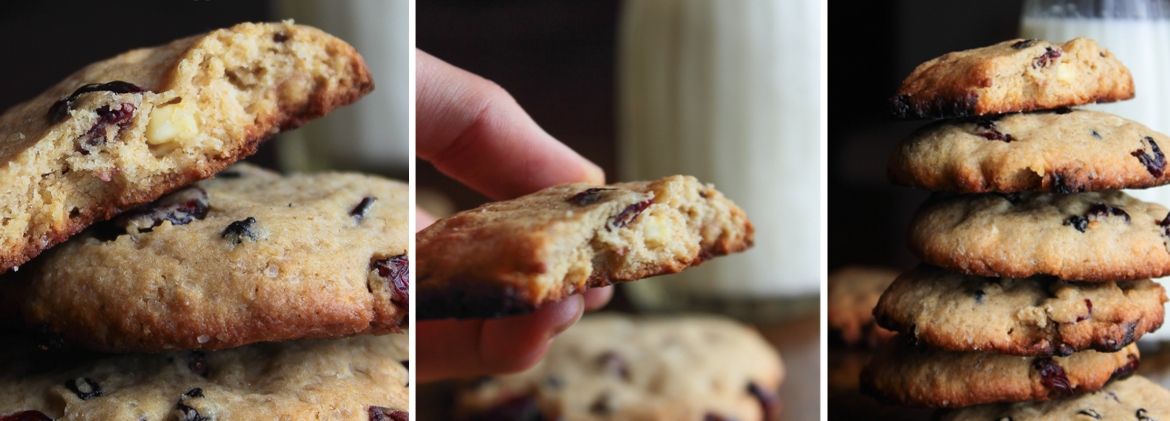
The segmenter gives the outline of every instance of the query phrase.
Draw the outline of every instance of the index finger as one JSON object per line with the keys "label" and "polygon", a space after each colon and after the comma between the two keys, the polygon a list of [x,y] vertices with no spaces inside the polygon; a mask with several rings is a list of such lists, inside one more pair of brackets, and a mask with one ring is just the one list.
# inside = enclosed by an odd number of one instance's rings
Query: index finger
{"label": "index finger", "polygon": [[506,91],[494,83],[444,62],[424,52],[416,50],[416,110],[417,156],[430,162],[447,175],[495,199],[515,198],[553,185],[574,182],[604,183],[604,174],[601,169],[552,137],[537,125]]}

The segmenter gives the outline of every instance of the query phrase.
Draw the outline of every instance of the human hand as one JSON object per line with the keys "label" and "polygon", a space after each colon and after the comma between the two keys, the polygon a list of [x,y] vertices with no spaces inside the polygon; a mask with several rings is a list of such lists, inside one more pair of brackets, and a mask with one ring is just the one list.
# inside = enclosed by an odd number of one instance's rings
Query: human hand
{"label": "human hand", "polygon": [[[554,185],[573,182],[605,183],[603,171],[542,130],[507,92],[494,83],[446,63],[424,52],[416,50],[416,110],[417,156],[428,161],[445,174],[495,199],[510,199]],[[593,289],[525,315],[488,320],[448,320],[419,322],[414,327],[417,343],[417,379],[421,382],[450,378],[519,371],[533,365],[542,357],[553,337],[573,324],[585,311],[602,307],[612,297],[612,287]],[[417,225],[420,229],[434,222],[434,218],[418,211]]]}

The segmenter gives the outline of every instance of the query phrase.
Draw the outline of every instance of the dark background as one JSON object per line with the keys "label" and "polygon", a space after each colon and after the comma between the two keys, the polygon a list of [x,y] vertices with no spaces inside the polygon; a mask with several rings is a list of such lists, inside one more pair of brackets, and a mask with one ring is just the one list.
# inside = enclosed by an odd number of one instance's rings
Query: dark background
{"label": "dark background", "polygon": [[[417,47],[442,60],[493,81],[508,91],[518,102],[547,132],[604,169],[612,177],[616,170],[615,153],[615,91],[614,80],[617,24],[619,5],[617,0],[565,1],[532,0],[418,0],[417,5]],[[472,208],[486,202],[487,198],[444,176],[426,161],[418,160],[417,177],[419,188],[440,190],[454,200],[457,210]]]}
{"label": "dark background", "polygon": [[828,226],[829,270],[856,264],[893,266],[907,270],[918,262],[903,245],[911,214],[929,193],[923,191],[890,185],[885,176],[887,160],[899,141],[926,122],[893,122],[883,120],[881,110],[886,100],[893,95],[901,81],[920,63],[949,52],[986,46],[1016,37],[1022,0],[990,0],[973,2],[919,0],[881,0],[869,2],[834,3],[829,6],[828,91],[829,126],[828,133]]}

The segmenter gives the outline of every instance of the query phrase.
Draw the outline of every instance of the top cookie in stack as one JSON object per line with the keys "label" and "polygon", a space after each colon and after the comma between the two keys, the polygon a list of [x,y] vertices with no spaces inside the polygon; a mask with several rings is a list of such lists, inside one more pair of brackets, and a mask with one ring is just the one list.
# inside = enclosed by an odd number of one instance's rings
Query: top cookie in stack
{"label": "top cookie in stack", "polygon": [[873,313],[880,326],[901,333],[881,350],[863,374],[864,388],[904,405],[953,408],[1000,402],[1047,401],[1102,389],[1110,380],[1131,375],[1140,358],[1133,341],[1163,325],[1164,288],[1146,278],[1170,275],[1170,215],[1162,205],[1141,202],[1115,189],[1152,187],[1170,182],[1160,147],[1170,144],[1170,138],[1117,115],[1068,107],[1133,98],[1131,73],[1109,52],[1090,39],[1078,38],[1061,45],[1037,40],[1014,40],[983,48],[947,54],[917,67],[889,104],[895,118],[948,118],[922,127],[903,142],[890,160],[889,175],[894,183],[938,191],[914,216],[908,244],[925,265],[900,277],[881,297]]}

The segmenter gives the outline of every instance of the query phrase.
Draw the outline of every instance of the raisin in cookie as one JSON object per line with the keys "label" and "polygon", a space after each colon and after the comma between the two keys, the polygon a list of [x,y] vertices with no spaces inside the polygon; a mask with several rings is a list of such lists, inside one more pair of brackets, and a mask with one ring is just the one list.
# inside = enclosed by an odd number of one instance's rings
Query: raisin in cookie
{"label": "raisin in cookie", "polygon": [[1048,277],[1018,278],[993,278],[964,275],[924,265],[901,276],[883,295],[873,313],[881,326],[912,336],[921,344],[952,351],[989,351],[1017,355],[1067,355],[1087,349],[1114,353],[1162,325],[1167,297],[1162,286],[1150,280],[1087,283],[1062,281]]}
{"label": "raisin in cookie", "polygon": [[517,199],[489,204],[442,219],[417,233],[418,261],[418,319],[486,317],[526,312],[589,288],[679,271],[718,255],[741,251],[751,246],[753,229],[742,210],[709,185],[703,185],[690,176],[673,176],[650,182],[621,183],[608,186],[569,184],[553,187]]}
{"label": "raisin in cookie", "polygon": [[49,251],[0,281],[0,312],[19,312],[7,320],[23,320],[27,326],[57,333],[90,348],[113,352],[227,348],[255,342],[397,331],[407,319],[408,287],[408,185],[372,176],[340,173],[282,176],[243,164],[230,168],[215,178],[183,189],[97,225]]}
{"label": "raisin in cookie", "polygon": [[925,262],[963,273],[999,277],[1028,277],[1036,275],[1052,275],[1064,280],[1087,281],[1105,281],[1153,278],[1170,275],[1170,217],[1166,208],[1159,204],[1144,202],[1118,191],[1072,194],[1034,193],[963,195],[937,194],[920,208],[911,223],[908,241],[909,249]]}
{"label": "raisin in cookie", "polygon": [[214,352],[185,351],[172,353],[108,356],[80,353],[33,353],[22,358],[5,358],[0,371],[0,420],[144,420],[149,421],[198,420],[301,420],[406,421],[409,402],[405,361],[409,354],[405,335],[387,335],[334,340],[300,341],[256,345]]}
{"label": "raisin in cookie", "polygon": [[940,416],[941,421],[983,421],[992,420],[1037,421],[1096,420],[1120,420],[1149,421],[1170,419],[1170,392],[1163,388],[1140,376],[1133,376],[1128,379],[1115,381],[1098,391],[1074,397],[1053,400],[1045,402],[983,405],[949,411]]}
{"label": "raisin in cookie", "polygon": [[1132,344],[1115,353],[1103,353],[1091,350],[1078,352],[1066,357],[1024,357],[988,352],[955,352],[919,347],[911,343],[912,338],[899,334],[877,351],[862,373],[862,389],[867,393],[906,406],[954,408],[987,403],[1030,401],[1042,401],[1100,389],[1111,379],[1131,375],[1138,367],[1139,355],[1136,344]]}
{"label": "raisin in cookie", "polygon": [[350,45],[315,28],[285,23],[243,24],[151,48],[134,50],[85,67],[37,97],[6,110],[0,120],[0,273],[19,265],[97,221],[108,219],[120,211],[155,199],[168,192],[210,176],[256,150],[259,142],[281,130],[294,128],[337,107],[353,102],[373,88],[365,63]]}
{"label": "raisin in cookie", "polygon": [[[668,318],[631,318],[612,314],[586,317],[555,339],[543,360],[534,367],[520,374],[486,378],[459,397],[461,412],[479,420],[527,419],[562,420],[692,421],[717,420],[762,421],[775,419],[779,403],[775,392],[785,373],[779,355],[757,332],[730,320],[713,316],[687,316]],[[521,417],[524,413],[541,416]]]}
{"label": "raisin in cookie", "polygon": [[1064,44],[1056,44],[1040,40],[1011,40],[987,47],[949,53],[919,65],[904,81],[889,105],[891,116],[901,119],[946,118],[1037,110],[1130,99],[1134,96],[1133,82],[1129,71],[1113,54],[1088,38],[1076,38]]}
{"label": "raisin in cookie", "polygon": [[831,332],[848,346],[864,345],[876,347],[892,336],[892,332],[874,324],[873,310],[882,294],[898,276],[898,272],[891,269],[872,267],[847,267],[829,274],[827,285],[827,324]]}
{"label": "raisin in cookie", "polygon": [[1042,191],[1061,193],[1152,187],[1170,182],[1170,172],[1166,171],[1166,159],[1161,148],[1170,144],[1170,138],[1139,123],[1103,112],[1065,109],[1061,110],[943,121],[923,127],[902,142],[890,159],[887,173],[894,183],[931,190],[945,190],[963,193]]}

